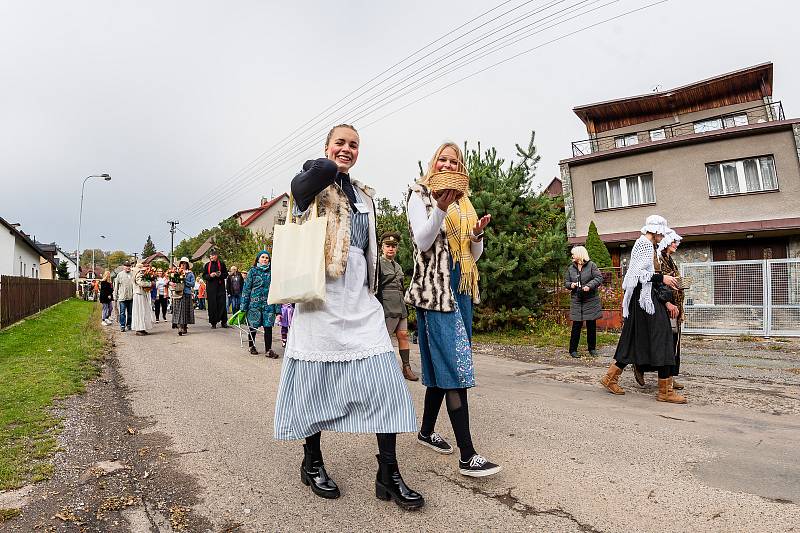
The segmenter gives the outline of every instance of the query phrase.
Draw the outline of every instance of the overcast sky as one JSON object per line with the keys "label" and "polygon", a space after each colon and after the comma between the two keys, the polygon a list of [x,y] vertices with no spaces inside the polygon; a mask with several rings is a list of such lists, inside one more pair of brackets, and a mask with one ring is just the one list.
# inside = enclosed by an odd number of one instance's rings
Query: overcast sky
{"label": "overcast sky", "polygon": [[[0,180],[0,215],[42,241],[55,241],[65,249],[75,249],[81,181],[89,174],[109,172],[112,182],[87,182],[81,246],[140,252],[148,233],[161,250],[169,251],[168,219],[179,219],[181,230],[192,235],[239,210],[258,205],[261,197],[283,192],[304,159],[322,156],[323,129],[355,114],[338,112],[305,133],[306,142],[280,142],[304,123],[401,59],[494,6],[500,0],[318,1],[46,1],[6,0],[0,3]],[[650,3],[643,0],[623,0],[604,7],[607,1],[583,3],[585,9],[601,8],[546,30],[541,24],[560,22],[573,10],[539,23],[540,33],[453,72],[443,59],[421,74],[444,75],[438,80],[354,122],[361,132],[361,155],[351,175],[373,186],[379,195],[397,201],[417,172],[417,160],[427,161],[440,142],[447,140],[493,145],[506,157],[535,130],[540,160],[536,183],[546,183],[558,173],[557,161],[570,156],[570,142],[587,137],[581,121],[570,111],[576,105],[650,92],[656,86],[666,89],[762,62],[774,62],[774,99],[783,100],[787,118],[800,113],[800,73],[796,39],[800,8],[795,1],[674,0],[559,40],[455,85],[370,125],[394,110],[486,66],[593,23]],[[514,0],[460,31],[524,3],[519,9],[425,59],[368,95],[370,101],[351,104],[365,113],[398,87],[399,80],[432,59],[491,30],[492,39],[576,4],[578,0]],[[552,3],[552,7],[504,31],[497,27]],[[258,166],[236,174],[266,151]]]}

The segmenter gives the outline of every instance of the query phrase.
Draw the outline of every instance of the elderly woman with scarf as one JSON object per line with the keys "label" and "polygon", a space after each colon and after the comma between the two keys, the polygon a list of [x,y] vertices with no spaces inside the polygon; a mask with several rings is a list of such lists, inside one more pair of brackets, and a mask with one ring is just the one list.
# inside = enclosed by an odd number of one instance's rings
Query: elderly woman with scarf
{"label": "elderly woman with scarf", "polygon": [[617,383],[625,366],[632,364],[651,368],[659,373],[657,401],[673,403],[686,403],[686,399],[676,393],[671,386],[672,369],[675,363],[675,355],[669,317],[665,303],[672,298],[670,288],[677,289],[677,281],[675,277],[658,272],[660,268],[656,250],[656,246],[670,230],[665,219],[657,215],[651,215],[647,219],[639,237],[632,248],[628,269],[623,280],[623,311],[624,323],[612,364],[600,382],[609,392],[619,395],[625,392]]}
{"label": "elderly woman with scarf", "polygon": [[342,124],[330,130],[324,145],[326,157],[306,162],[301,173],[292,180],[291,189],[298,211],[308,213],[308,209],[317,209],[327,222],[324,250],[326,281],[324,302],[297,303],[283,361],[274,419],[275,438],[283,440],[305,439],[304,456],[300,469],[301,481],[317,495],[326,498],[338,498],[341,491],[325,470],[320,444],[322,431],[376,434],[378,446],[378,469],[375,480],[375,495],[382,500],[393,500],[403,509],[418,509],[425,504],[423,496],[408,487],[400,474],[396,453],[396,432],[415,432],[416,416],[410,394],[395,359],[395,353],[385,325],[383,308],[376,298],[378,249],[376,231],[376,215],[372,189],[350,178],[349,174],[359,155],[360,137],[353,126]]}
{"label": "elderly woman with scarf", "polygon": [[489,461],[476,452],[471,439],[467,390],[475,385],[471,348],[473,303],[479,301],[477,261],[483,252],[483,231],[492,218],[488,214],[479,218],[467,196],[453,189],[433,193],[428,187],[430,176],[445,171],[461,171],[465,168],[463,154],[455,143],[444,143],[436,150],[426,173],[407,193],[407,214],[413,247],[414,267],[405,302],[416,307],[418,339],[421,357],[422,380],[426,388],[422,424],[417,436],[417,443],[444,454],[453,453],[453,447],[433,430],[444,399],[460,452],[459,471],[464,476],[482,477],[498,473],[502,467]]}
{"label": "elderly woman with scarf", "polygon": [[280,313],[280,306],[267,303],[271,280],[270,254],[264,250],[258,253],[242,289],[240,309],[246,313],[249,328],[248,339],[250,353],[254,355],[258,354],[255,345],[255,339],[258,328],[263,327],[264,331],[264,341],[266,358],[278,358],[277,354],[272,350],[272,328],[274,324],[276,313]]}

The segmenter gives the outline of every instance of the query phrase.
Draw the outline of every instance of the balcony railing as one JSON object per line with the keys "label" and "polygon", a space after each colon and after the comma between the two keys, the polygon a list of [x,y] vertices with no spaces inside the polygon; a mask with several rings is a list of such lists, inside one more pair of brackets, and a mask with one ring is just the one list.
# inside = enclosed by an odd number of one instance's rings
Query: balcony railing
{"label": "balcony railing", "polygon": [[779,101],[740,110],[733,113],[706,118],[698,121],[665,125],[653,129],[625,134],[594,138],[578,141],[572,143],[573,157],[587,155],[599,152],[683,136],[739,127],[749,125],[781,120],[785,119],[782,103]]}

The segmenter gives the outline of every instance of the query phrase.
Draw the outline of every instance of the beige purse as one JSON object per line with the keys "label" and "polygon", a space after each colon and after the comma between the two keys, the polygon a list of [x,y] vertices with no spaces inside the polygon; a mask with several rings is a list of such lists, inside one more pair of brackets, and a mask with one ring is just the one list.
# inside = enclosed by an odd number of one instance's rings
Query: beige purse
{"label": "beige purse", "polygon": [[318,216],[318,203],[315,197],[308,219],[301,223],[296,223],[293,213],[294,202],[290,194],[287,221],[282,225],[277,225],[274,229],[271,262],[272,277],[268,297],[268,304],[325,302],[325,245],[327,218]]}

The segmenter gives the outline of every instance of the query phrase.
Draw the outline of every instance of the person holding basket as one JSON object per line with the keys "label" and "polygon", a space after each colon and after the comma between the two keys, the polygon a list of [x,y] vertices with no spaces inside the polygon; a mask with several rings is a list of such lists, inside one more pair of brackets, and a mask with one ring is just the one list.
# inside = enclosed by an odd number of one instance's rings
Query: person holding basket
{"label": "person holding basket", "polygon": [[469,177],[466,173],[463,154],[455,143],[444,143],[436,150],[425,175],[409,188],[406,199],[408,224],[413,246],[414,269],[405,297],[406,304],[415,305],[423,382],[426,387],[422,424],[417,436],[418,443],[442,454],[452,454],[454,449],[434,429],[441,405],[445,402],[460,453],[459,474],[472,477],[483,477],[499,473],[502,468],[476,452],[471,438],[467,390],[475,385],[471,340],[472,334],[473,302],[479,302],[477,259],[482,255],[484,230],[491,220],[491,214],[478,217],[468,197]]}
{"label": "person holding basket", "polygon": [[[393,347],[385,325],[383,308],[376,298],[378,250],[372,189],[351,179],[349,174],[359,155],[360,137],[353,126],[342,124],[330,130],[324,146],[326,157],[305,162],[301,173],[292,180],[291,189],[298,213],[311,217],[325,217],[324,262],[325,277],[324,301],[297,302],[282,367],[274,420],[275,438],[281,440],[305,439],[303,460],[300,467],[301,481],[317,495],[326,498],[339,498],[340,489],[325,469],[320,443],[322,431],[376,434],[378,445],[378,469],[375,481],[375,495],[382,500],[393,500],[403,509],[418,509],[424,505],[424,496],[408,487],[400,474],[396,454],[396,433],[416,431],[416,416],[411,397],[396,361]],[[272,275],[279,275],[276,262]]]}
{"label": "person holding basket", "polygon": [[194,307],[192,299],[195,280],[195,276],[191,270],[191,264],[188,258],[184,256],[180,259],[178,270],[170,275],[170,283],[169,283],[173,309],[172,323],[178,327],[178,335],[181,336],[187,334],[187,324],[195,324],[194,311]]}

